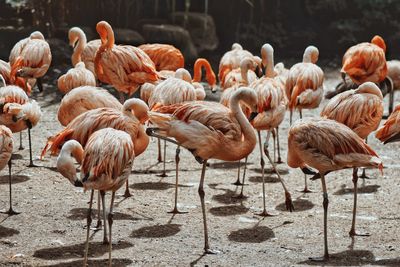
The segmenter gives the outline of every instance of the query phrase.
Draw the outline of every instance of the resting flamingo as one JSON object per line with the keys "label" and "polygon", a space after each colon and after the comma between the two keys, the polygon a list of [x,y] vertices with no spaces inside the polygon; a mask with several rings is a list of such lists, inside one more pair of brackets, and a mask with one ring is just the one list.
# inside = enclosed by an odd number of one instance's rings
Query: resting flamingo
{"label": "resting flamingo", "polygon": [[393,89],[396,90],[400,89],[400,61],[398,60],[389,60],[391,61],[387,61],[387,67],[388,71],[387,76],[388,77],[392,80],[393,84]]}
{"label": "resting flamingo", "polygon": [[8,163],[9,171],[9,209],[1,212],[10,215],[15,215],[20,213],[18,212],[17,212],[13,209],[12,204],[12,186],[11,163],[11,158],[13,150],[13,141],[12,134],[11,130],[7,127],[3,125],[0,125],[0,170],[3,170]]}
{"label": "resting flamingo", "polygon": [[85,67],[93,73],[96,79],[97,78],[94,65],[94,61],[96,53],[101,44],[101,40],[97,39],[87,42],[86,36],[82,29],[78,27],[74,27],[69,30],[68,36],[69,38],[69,43],[74,49],[71,59],[72,65],[75,66],[80,62],[85,62]]}
{"label": "resting flamingo", "polygon": [[312,120],[299,120],[294,123],[290,129],[288,139],[288,165],[293,168],[307,168],[307,165],[316,169],[320,172],[323,194],[324,220],[324,254],[323,258],[316,258],[312,260],[329,260],[327,234],[327,214],[329,201],[325,179],[325,174],[332,171],[340,170],[346,168],[371,167],[378,168],[382,171],[383,166],[381,161],[373,150],[356,133],[346,126],[333,120],[323,119],[314,119]]}
{"label": "resting flamingo", "polygon": [[29,97],[30,93],[31,95],[31,85],[26,80],[21,77],[16,77],[16,75],[17,69],[12,69],[12,68],[9,63],[4,61],[0,59],[0,75],[3,77],[4,81],[4,85],[2,86],[11,85],[16,85],[23,89]]}
{"label": "resting flamingo", "polygon": [[175,71],[180,68],[184,68],[184,57],[181,51],[172,45],[155,43],[153,44],[144,44],[139,46],[138,48],[144,51],[154,63],[157,71],[166,70]]}
{"label": "resting flamingo", "polygon": [[[205,193],[203,188],[206,168],[208,159],[212,158],[227,161],[236,161],[249,155],[255,147],[256,141],[256,137],[253,129],[240,107],[239,102],[242,101],[251,107],[252,111],[256,111],[257,97],[253,89],[247,88],[243,88],[236,91],[235,95],[231,98],[230,109],[221,104],[213,102],[196,101],[167,106],[161,111],[172,114],[165,114],[150,112],[150,121],[156,125],[156,128],[148,128],[146,132],[150,135],[166,139],[188,149],[193,154],[197,161],[203,164],[198,192],[200,197],[203,217],[204,231],[204,249],[205,253],[214,253],[209,246],[205,204],[204,199]],[[289,196],[286,195],[288,203],[292,204]],[[173,137],[176,141],[170,139],[169,137]]]}
{"label": "resting flamingo", "polygon": [[89,110],[105,107],[114,108],[118,110],[122,110],[122,104],[112,95],[108,91],[104,89],[99,87],[89,86],[82,86],[73,89],[66,94],[62,99],[59,107],[57,112],[58,120],[63,126],[67,126],[71,121],[79,115]]}
{"label": "resting flamingo", "polygon": [[[2,113],[0,116],[0,124],[8,127],[14,133],[21,132],[26,129],[28,129],[30,160],[29,167],[35,167],[37,166],[33,163],[31,139],[31,129],[36,126],[39,121],[41,117],[41,111],[39,106],[35,100],[30,100],[24,91],[24,90],[17,86],[10,85],[0,88],[0,105],[2,108]],[[22,147],[22,143],[20,146]]]}
{"label": "resting flamingo", "polygon": [[59,77],[58,80],[57,85],[59,90],[64,94],[68,93],[68,92],[77,87],[86,85],[89,86],[96,86],[96,79],[92,72],[89,70],[85,68],[85,64],[84,62],[80,62],[76,64],[74,68],[70,69],[67,73]]}
{"label": "resting flamingo", "polygon": [[[104,219],[106,217],[106,212],[104,195],[106,191],[111,191],[111,202],[107,218],[109,229],[109,266],[113,265],[111,256],[112,248],[112,237],[113,209],[115,196],[115,192],[127,181],[132,169],[133,161],[135,156],[134,151],[134,145],[130,135],[126,132],[110,128],[105,128],[97,131],[90,136],[84,150],[81,144],[74,140],[67,141],[61,150],[61,154],[57,161],[57,166],[60,173],[71,181],[75,185],[82,185],[85,191],[91,190],[89,206],[87,217],[86,239],[84,261],[84,266],[86,266],[89,246],[89,236],[91,220],[91,212],[94,190],[99,190],[102,197]],[[77,178],[73,159],[74,157],[81,166],[81,179]],[[106,223],[103,228],[106,229]]]}
{"label": "resting flamingo", "polygon": [[43,90],[42,82],[41,80],[48,70],[50,66],[52,58],[51,51],[48,43],[46,42],[42,33],[38,31],[35,31],[27,38],[21,40],[15,44],[10,53],[9,60],[11,67],[17,69],[16,75],[19,77],[22,77],[26,79],[36,79],[39,90],[41,93]]}
{"label": "resting flamingo", "polygon": [[96,29],[100,36],[102,43],[99,49],[97,50],[95,60],[95,68],[98,79],[102,82],[112,85],[120,94],[120,99],[122,103],[124,99],[124,93],[131,95],[139,88],[139,86],[147,82],[154,82],[158,80],[158,76],[154,64],[145,52],[140,49],[133,46],[123,45],[115,45],[114,33],[110,25],[105,21],[101,21],[97,24]]}
{"label": "resting flamingo", "polygon": [[[134,98],[126,101],[120,110],[108,107],[93,109],[81,114],[74,119],[60,132],[54,136],[49,138],[47,143],[41,154],[41,158],[43,158],[49,149],[51,151],[51,155],[57,155],[64,143],[69,140],[77,140],[84,148],[91,134],[100,129],[107,128],[107,127],[125,131],[130,134],[134,145],[135,156],[138,156],[145,151],[149,143],[149,138],[146,134],[143,125],[148,119],[148,107],[142,100]],[[124,196],[128,197],[131,195],[129,191],[128,182],[127,183]]]}
{"label": "resting flamingo", "polygon": [[396,142],[400,140],[400,105],[397,105],[394,110],[390,115],[389,117],[385,122],[382,127],[379,128],[375,135],[379,140],[385,144],[393,142]]}

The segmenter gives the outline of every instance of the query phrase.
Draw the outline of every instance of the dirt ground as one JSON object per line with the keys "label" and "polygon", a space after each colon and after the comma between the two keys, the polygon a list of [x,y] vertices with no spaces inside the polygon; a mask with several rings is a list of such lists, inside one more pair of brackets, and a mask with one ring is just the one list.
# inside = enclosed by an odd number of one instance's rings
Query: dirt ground
{"label": "dirt ground", "polygon": [[[201,168],[188,151],[182,150],[181,157],[179,208],[189,213],[173,216],[167,212],[172,209],[175,177],[173,161],[167,162],[168,178],[157,177],[163,165],[157,163],[157,141],[152,140],[146,152],[136,159],[132,173],[129,179],[132,197],[124,200],[121,189],[116,201],[113,231],[113,266],[136,266],[140,265],[157,266],[295,266],[318,265],[308,260],[309,256],[321,256],[323,252],[323,215],[321,186],[319,181],[308,182],[314,193],[305,194],[296,191],[303,188],[303,175],[299,169],[291,169],[284,163],[278,167],[290,189],[296,210],[291,213],[283,210],[284,192],[274,173],[266,173],[267,208],[278,216],[263,218],[255,214],[262,208],[262,187],[259,166],[259,151],[255,150],[250,156],[248,164],[248,176],[244,191],[247,198],[243,200],[235,198],[240,189],[230,183],[235,181],[237,173],[236,164],[210,160],[210,166],[207,170],[205,187],[207,215],[211,247],[221,252],[216,255],[203,255],[203,229],[201,208],[197,189]],[[0,213],[0,266],[80,266],[82,262],[85,237],[86,213],[88,206],[89,193],[75,188],[55,170],[55,158],[46,157],[42,162],[37,158],[48,137],[62,129],[55,117],[60,98],[55,87],[48,85],[45,93],[35,95],[42,108],[43,116],[38,126],[33,129],[33,151],[37,168],[28,168],[29,150],[18,151],[19,136],[15,135],[15,153],[17,158],[13,166],[13,186],[14,206],[21,214],[9,217]],[[349,238],[353,200],[351,170],[341,171],[327,175],[327,184],[330,199],[328,221],[328,237],[331,259],[325,266],[400,266],[400,223],[399,210],[400,204],[399,155],[399,143],[383,146],[372,135],[368,141],[384,161],[385,167],[383,177],[377,170],[368,170],[367,174],[373,179],[360,180],[357,231],[371,233],[370,237]],[[91,231],[89,266],[105,266],[108,258],[107,246],[102,245],[102,231]],[[7,169],[3,169],[0,179],[0,208],[8,208],[8,184]],[[281,128],[282,159],[286,161],[288,122],[288,115]],[[340,75],[336,72],[330,72],[327,76],[325,88],[330,90]],[[167,160],[174,160],[174,145],[168,145]],[[304,116],[318,116],[320,110],[304,111]],[[27,135],[24,132],[24,146],[28,148]]]}

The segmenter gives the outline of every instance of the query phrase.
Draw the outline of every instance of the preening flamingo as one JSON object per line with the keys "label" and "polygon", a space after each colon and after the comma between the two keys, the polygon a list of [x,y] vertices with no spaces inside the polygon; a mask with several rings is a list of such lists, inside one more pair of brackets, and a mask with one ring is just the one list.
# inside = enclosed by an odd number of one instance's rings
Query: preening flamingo
{"label": "preening flamingo", "polygon": [[[325,174],[329,172],[346,168],[371,167],[378,168],[382,171],[383,166],[381,161],[373,150],[356,133],[346,126],[333,120],[323,119],[314,119],[312,120],[299,120],[295,122],[289,130],[288,143],[288,165],[293,168],[307,168],[307,165],[316,169],[320,172],[323,194],[324,220],[324,255],[322,260],[326,260],[329,258],[327,235],[327,219],[328,205],[329,201],[325,179]],[[316,258],[313,260],[321,260]]]}
{"label": "preening flamingo", "polygon": [[139,46],[138,48],[144,51],[154,63],[157,71],[166,70],[176,71],[178,69],[184,67],[184,57],[180,50],[173,46],[168,44],[162,44],[157,43],[153,44],[144,44]]}
{"label": "preening flamingo", "polygon": [[286,94],[289,100],[290,118],[290,123],[292,123],[292,114],[294,109],[298,109],[300,113],[300,118],[302,118],[302,109],[310,109],[317,108],[322,100],[323,92],[323,88],[324,74],[321,68],[316,65],[319,55],[318,49],[314,46],[308,46],[305,51],[303,57],[303,62],[296,64],[290,68],[286,84]]}
{"label": "preening flamingo", "polygon": [[[57,166],[61,174],[67,178],[75,185],[80,183],[85,190],[91,190],[89,206],[87,217],[86,240],[84,262],[84,266],[86,266],[89,246],[89,236],[91,220],[91,212],[94,190],[98,190],[101,192],[103,207],[104,219],[106,216],[106,212],[104,196],[106,191],[112,191],[110,208],[108,213],[109,239],[109,266],[113,265],[111,256],[112,248],[112,238],[113,208],[115,196],[115,192],[127,181],[132,169],[133,161],[135,156],[134,151],[134,145],[130,135],[126,132],[110,128],[104,128],[95,132],[90,136],[84,149],[81,144],[74,140],[66,142],[61,151],[60,156],[57,161]],[[81,179],[77,178],[73,159],[74,157],[81,166]],[[104,227],[106,230],[106,223]]]}
{"label": "preening flamingo", "polygon": [[85,67],[93,73],[96,78],[97,78],[94,65],[94,61],[96,53],[101,44],[101,40],[97,39],[87,42],[86,36],[82,29],[78,27],[74,27],[69,30],[68,36],[69,38],[69,44],[75,49],[71,57],[72,66],[76,66],[81,61],[85,63]]}
{"label": "preening flamingo", "polygon": [[37,166],[33,162],[32,156],[31,133],[31,128],[37,125],[41,117],[41,111],[39,106],[35,100],[30,100],[24,91],[24,90],[17,86],[5,86],[0,89],[0,106],[2,109],[0,116],[0,124],[8,127],[14,133],[18,132],[22,132],[23,130],[28,129],[29,144],[30,154],[30,162],[28,166],[31,167]]}
{"label": "preening flamingo", "polygon": [[10,53],[9,60],[11,66],[17,70],[16,74],[18,77],[22,77],[26,79],[31,79],[33,78],[37,80],[37,84],[40,92],[42,92],[43,88],[41,79],[46,73],[50,66],[52,58],[51,51],[48,43],[46,42],[42,33],[38,31],[35,31],[27,38],[21,40],[15,44]]}
{"label": "preening flamingo", "polygon": [[261,61],[260,63],[259,57],[255,57],[248,51],[243,49],[241,45],[237,43],[234,43],[231,50],[225,53],[222,57],[219,64],[219,71],[218,76],[220,83],[221,88],[225,88],[226,75],[233,70],[239,68],[241,60],[247,57],[253,59],[254,63],[260,66]]}
{"label": "preening flamingo", "polygon": [[12,69],[9,63],[4,61],[0,59],[0,76],[1,74],[4,80],[4,85],[2,86],[11,85],[16,85],[22,88],[26,92],[28,96],[31,94],[31,85],[26,80],[21,77],[16,77],[16,75],[17,69]]}
{"label": "preening flamingo", "polygon": [[[199,58],[195,61],[194,65],[194,69],[193,71],[194,75],[193,78],[192,83],[196,88],[202,86],[200,83],[202,79],[202,69],[204,68],[205,72],[205,76],[208,84],[211,89],[212,93],[216,91],[216,76],[213,70],[209,61],[204,58]],[[204,95],[204,98],[198,97],[197,100],[204,100],[205,97]]]}
{"label": "preening flamingo", "polygon": [[122,103],[124,98],[123,94],[126,93],[130,96],[139,88],[139,86],[147,82],[154,82],[158,80],[158,76],[154,64],[145,52],[140,49],[133,46],[123,45],[115,45],[114,33],[110,25],[106,21],[101,21],[97,24],[96,29],[100,36],[102,43],[99,49],[97,50],[95,60],[95,68],[98,79],[102,82],[112,85],[120,94],[121,101]]}
{"label": "preening flamingo", "polygon": [[[366,140],[369,134],[378,128],[380,122],[383,114],[383,97],[379,88],[373,82],[365,82],[356,89],[347,91],[337,95],[328,102],[321,112],[321,116],[325,118],[334,120],[347,126],[351,129],[361,138]],[[355,231],[356,212],[357,202],[357,183],[358,179],[357,168],[353,168],[354,197],[353,216],[352,226],[350,232],[349,231],[350,236],[359,235]],[[362,177],[365,177],[364,168]]]}
{"label": "preening flamingo", "polygon": [[65,74],[59,77],[57,85],[59,90],[63,93],[65,94],[72,90],[73,89],[80,86],[96,86],[96,79],[92,72],[89,70],[85,68],[85,63],[83,62],[79,62]]}
{"label": "preening flamingo", "polygon": [[[47,143],[41,154],[41,158],[43,158],[49,149],[51,151],[51,155],[56,155],[67,140],[77,140],[84,148],[89,137],[97,130],[105,128],[112,128],[129,133],[134,144],[134,151],[136,157],[145,151],[149,143],[149,138],[146,134],[143,125],[148,119],[148,107],[142,100],[134,98],[126,101],[120,110],[112,108],[99,108],[91,110],[81,114],[74,119],[60,132],[54,136],[49,138]],[[127,184],[124,196],[128,197],[130,196],[129,189]]]}
{"label": "preening flamingo", "polygon": [[82,86],[73,89],[66,94],[62,99],[59,107],[57,116],[59,121],[61,125],[66,126],[75,118],[84,112],[98,108],[106,107],[113,108],[118,110],[122,110],[122,104],[112,95],[108,91],[104,89],[99,87],[89,86]]}
{"label": "preening flamingo", "polygon": [[0,170],[4,169],[7,164],[8,164],[9,170],[9,209],[6,211],[2,211],[2,213],[5,213],[9,215],[13,215],[20,214],[12,208],[12,185],[11,164],[11,158],[13,150],[13,142],[12,133],[10,129],[3,125],[0,125]]}
{"label": "preening flamingo", "polygon": [[[164,110],[159,110],[165,113],[173,113],[171,114],[163,114],[154,112],[150,112],[150,121],[156,125],[156,128],[148,128],[146,132],[150,135],[167,139],[172,142],[184,147],[191,151],[197,161],[203,164],[198,192],[200,197],[202,209],[204,228],[204,249],[206,253],[213,253],[209,246],[205,204],[204,199],[205,194],[203,189],[207,160],[211,158],[228,161],[236,161],[249,155],[255,147],[256,141],[256,137],[252,127],[242,111],[239,102],[242,101],[251,107],[252,111],[257,111],[257,97],[253,89],[247,88],[243,88],[236,91],[228,108],[219,103],[199,101],[188,102],[164,107]],[[176,141],[169,139],[169,137],[174,138]]]}
{"label": "preening flamingo", "polygon": [[[247,62],[251,61],[251,64],[247,64],[248,66],[247,70],[243,69],[239,66],[238,68],[233,69],[225,75],[224,79],[224,83],[225,84],[221,85],[221,89],[224,90],[228,88],[233,86],[238,83],[249,84],[253,82],[258,79],[257,75],[255,73],[258,67],[261,63],[261,59],[258,60],[260,61],[255,62],[253,58],[247,57],[245,57],[240,61],[243,62],[243,60],[248,60]],[[247,71],[247,74],[241,72]],[[247,80],[242,80],[245,79]]]}
{"label": "preening flamingo", "polygon": [[398,60],[389,60],[391,61],[387,61],[387,67],[388,71],[387,76],[388,77],[392,80],[393,84],[393,89],[396,90],[400,89],[400,61]]}

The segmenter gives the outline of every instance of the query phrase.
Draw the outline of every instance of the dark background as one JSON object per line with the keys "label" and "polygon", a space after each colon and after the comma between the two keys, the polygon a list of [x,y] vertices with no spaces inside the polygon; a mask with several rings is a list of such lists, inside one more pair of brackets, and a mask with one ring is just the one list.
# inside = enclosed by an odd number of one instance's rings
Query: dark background
{"label": "dark background", "polygon": [[[121,33],[116,32],[116,39],[135,45],[145,42],[153,42],[162,41],[174,44],[183,50],[189,66],[197,56],[204,56],[211,59],[215,67],[222,54],[230,48],[233,42],[239,42],[247,49],[258,54],[261,46],[267,42],[274,46],[275,52],[275,61],[287,61],[289,66],[296,61],[300,61],[305,47],[310,44],[316,45],[320,50],[320,64],[326,66],[335,66],[340,65],[342,55],[348,47],[358,42],[369,41],[376,34],[381,35],[386,41],[388,49],[387,59],[400,58],[399,44],[400,38],[400,1],[390,0],[337,0],[191,0],[38,0],[0,0],[0,58],[7,59],[8,54],[14,43],[36,29],[42,30],[52,46],[54,64],[64,63],[72,52],[67,43],[67,30],[73,26],[85,26],[84,30],[88,35],[88,40],[98,37],[95,31],[95,24],[100,20],[106,20],[115,28],[121,28]],[[159,31],[153,27],[162,24],[175,25],[168,34]],[[126,32],[125,29],[135,30]]]}

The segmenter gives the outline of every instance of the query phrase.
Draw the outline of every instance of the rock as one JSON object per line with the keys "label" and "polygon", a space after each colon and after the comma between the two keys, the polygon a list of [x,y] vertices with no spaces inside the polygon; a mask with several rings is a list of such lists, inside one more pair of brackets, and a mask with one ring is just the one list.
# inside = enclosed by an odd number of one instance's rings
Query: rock
{"label": "rock", "polygon": [[115,40],[116,44],[129,45],[137,46],[144,43],[145,41],[142,35],[135,31],[130,29],[120,28],[113,28],[114,32]]}
{"label": "rock", "polygon": [[49,43],[52,55],[52,61],[51,65],[53,66],[57,66],[61,65],[66,64],[70,66],[71,64],[71,56],[73,52],[73,48],[69,46],[68,42],[65,41],[57,38],[50,38],[52,39],[47,39],[48,44]]}
{"label": "rock", "polygon": [[194,44],[199,52],[201,52],[204,50],[214,50],[217,48],[219,41],[216,32],[216,27],[213,19],[210,15],[206,15],[203,13],[197,13],[191,12],[187,13],[183,12],[176,12],[171,15],[171,21],[175,24],[180,25],[187,29],[190,29],[190,34]]}
{"label": "rock", "polygon": [[190,35],[188,31],[183,28],[179,26],[172,25],[166,24],[158,25],[148,24],[144,24],[143,27],[143,34],[148,43],[162,43],[174,45],[176,47],[181,50],[185,58],[185,62],[194,61],[198,56],[197,50],[194,45]]}
{"label": "rock", "polygon": [[18,28],[13,26],[0,26],[0,58],[8,62],[9,54],[14,45],[20,40],[27,37],[34,31],[33,28],[27,27]]}

